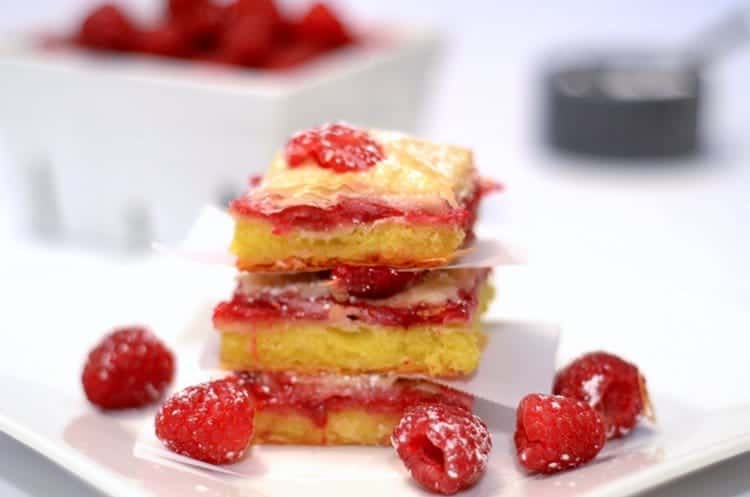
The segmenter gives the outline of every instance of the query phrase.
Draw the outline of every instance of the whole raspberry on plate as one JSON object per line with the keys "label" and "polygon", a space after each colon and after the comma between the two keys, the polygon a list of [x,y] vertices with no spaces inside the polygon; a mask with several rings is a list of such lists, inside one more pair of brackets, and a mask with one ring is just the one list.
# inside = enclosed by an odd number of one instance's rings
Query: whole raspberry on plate
{"label": "whole raspberry on plate", "polygon": [[238,461],[245,453],[253,436],[255,407],[245,388],[241,386],[232,378],[226,378],[188,387],[172,395],[160,408],[155,419],[155,434],[169,450],[182,455],[213,464],[229,464]]}
{"label": "whole raspberry on plate", "polygon": [[585,355],[574,361],[558,373],[554,382],[553,393],[577,399],[585,402],[598,411],[605,425],[608,439],[619,438],[628,434],[636,424],[641,415],[653,417],[652,410],[645,384],[645,379],[636,366],[612,354],[604,352],[594,352]]}
{"label": "whole raspberry on plate", "polygon": [[530,394],[522,399],[517,410],[517,424],[514,439],[519,463],[530,471],[544,473],[553,473],[573,468],[588,462],[598,454],[606,441],[604,424],[596,411],[584,402],[561,396],[549,396],[541,394]]}
{"label": "whole raspberry on plate", "polygon": [[116,329],[105,337],[90,351],[83,369],[82,380],[84,391],[89,401],[103,409],[114,409],[139,407],[152,403],[161,397],[174,375],[175,361],[172,353],[148,328],[137,326]]}
{"label": "whole raspberry on plate", "polygon": [[447,495],[472,486],[478,481],[485,471],[492,442],[489,431],[480,418],[463,408],[450,405],[433,403],[416,405],[407,409],[392,435],[392,444],[414,479],[426,489]]}

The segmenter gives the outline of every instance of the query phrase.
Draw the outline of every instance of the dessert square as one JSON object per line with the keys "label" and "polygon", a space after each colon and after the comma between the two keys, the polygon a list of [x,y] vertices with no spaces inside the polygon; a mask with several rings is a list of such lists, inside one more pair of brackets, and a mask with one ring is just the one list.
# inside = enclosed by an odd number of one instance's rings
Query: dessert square
{"label": "dessert square", "polygon": [[447,269],[409,273],[409,281],[399,280],[401,287],[391,294],[377,293],[378,298],[363,297],[362,289],[372,293],[378,280],[373,279],[361,288],[358,281],[342,283],[335,272],[283,274],[271,273],[244,273],[239,276],[237,287],[231,299],[217,305],[213,317],[214,325],[221,335],[220,360],[225,368],[306,373],[333,372],[353,374],[382,372],[420,374],[449,377],[470,374],[478,365],[485,338],[478,317],[486,308],[494,292],[487,281],[489,269]]}
{"label": "dessert square", "polygon": [[256,403],[254,444],[346,445],[389,445],[390,436],[406,408],[421,402],[436,402],[459,406],[471,410],[473,399],[470,395],[428,381],[405,379],[387,375],[299,375],[287,373],[239,372],[234,375],[251,393]]}
{"label": "dessert square", "polygon": [[231,203],[230,211],[236,222],[231,250],[238,258],[238,267],[245,270],[292,271],[327,269],[341,264],[358,265],[380,265],[401,268],[441,266],[453,258],[470,235],[483,187],[475,169],[472,152],[466,148],[434,143],[393,132],[360,130],[341,124],[333,124],[295,135],[276,157],[264,177],[244,195]]}

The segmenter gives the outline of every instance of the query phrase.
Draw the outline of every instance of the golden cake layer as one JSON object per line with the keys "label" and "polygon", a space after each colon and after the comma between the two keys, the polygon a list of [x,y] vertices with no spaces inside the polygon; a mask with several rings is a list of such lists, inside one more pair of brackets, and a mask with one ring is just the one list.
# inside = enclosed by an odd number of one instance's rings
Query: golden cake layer
{"label": "golden cake layer", "polygon": [[350,409],[330,413],[324,426],[317,424],[308,416],[282,410],[259,410],[255,417],[255,431],[253,443],[258,444],[321,445],[354,445],[387,446],[394,428],[401,418],[401,413],[392,413],[370,412],[365,409]]}
{"label": "golden cake layer", "polygon": [[306,373],[329,372],[353,373],[388,372],[422,374],[447,377],[464,375],[473,372],[478,365],[485,338],[477,321],[470,326],[421,326],[406,330],[374,325],[362,325],[359,330],[344,329],[314,322],[275,323],[261,328],[253,325],[226,325],[219,328],[221,334],[220,359],[222,366],[228,369],[253,369],[271,371],[293,371]]}
{"label": "golden cake layer", "polygon": [[242,270],[271,271],[307,271],[331,268],[341,264],[356,265],[377,265],[401,268],[424,268],[445,265],[457,256],[465,238],[465,231],[462,227],[453,225],[417,225],[405,223],[400,220],[383,220],[373,224],[337,228],[326,232],[325,236],[313,235],[303,230],[275,233],[272,223],[261,218],[240,218],[236,219],[234,236],[230,250],[237,258],[237,267]]}

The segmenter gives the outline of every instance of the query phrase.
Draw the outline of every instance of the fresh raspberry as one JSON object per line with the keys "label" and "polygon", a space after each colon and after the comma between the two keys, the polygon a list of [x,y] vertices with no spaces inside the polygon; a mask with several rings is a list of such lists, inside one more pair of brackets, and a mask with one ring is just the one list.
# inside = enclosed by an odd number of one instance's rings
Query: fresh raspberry
{"label": "fresh raspberry", "polygon": [[399,271],[389,267],[368,266],[338,266],[332,270],[333,281],[337,284],[342,286],[347,295],[361,298],[376,299],[386,298],[396,294],[410,287],[423,276],[424,271]]}
{"label": "fresh raspberry", "polygon": [[259,66],[269,55],[273,41],[273,22],[268,18],[256,16],[244,16],[229,24],[222,34],[219,50],[219,60],[226,63],[252,67]]}
{"label": "fresh raspberry", "polygon": [[382,146],[378,143],[365,131],[340,123],[332,123],[298,133],[291,138],[287,144],[285,152],[287,162],[292,167],[301,165],[311,158],[321,167],[331,169],[337,172],[347,172],[368,169],[385,158]]}
{"label": "fresh raspberry", "polygon": [[541,394],[530,394],[522,399],[517,410],[517,424],[514,439],[519,463],[530,471],[545,473],[553,473],[573,468],[589,461],[597,455],[605,443],[605,431],[603,422],[597,412],[584,402],[561,396],[549,396]]}
{"label": "fresh raspberry", "polygon": [[156,435],[168,449],[176,453],[213,464],[228,464],[236,462],[243,456],[251,441],[254,430],[254,405],[245,388],[241,386],[232,378],[225,378],[185,388],[171,396],[160,408],[155,419]]}
{"label": "fresh raspberry", "polygon": [[81,25],[76,39],[79,44],[91,48],[116,51],[126,51],[132,49],[136,41],[137,31],[127,14],[116,6],[109,4],[105,4],[90,12]]}
{"label": "fresh raspberry", "polygon": [[337,16],[328,6],[323,3],[314,3],[296,26],[296,30],[300,38],[316,44],[325,49],[334,49],[352,43],[353,39],[347,29]]}
{"label": "fresh raspberry", "polygon": [[167,23],[165,25],[141,32],[138,37],[138,49],[143,52],[157,55],[173,57],[185,57],[189,55],[189,50],[186,37],[184,32],[176,23]]}
{"label": "fresh raspberry", "polygon": [[486,426],[479,417],[460,407],[436,403],[434,404],[420,404],[406,409],[403,417],[394,430],[391,441],[395,449],[414,479],[426,489],[444,494],[452,494],[469,487],[476,483],[485,471],[492,442],[490,434]]}
{"label": "fresh raspberry", "polygon": [[298,40],[291,43],[274,46],[263,66],[268,69],[277,70],[286,70],[306,63],[314,59],[322,53],[323,49],[312,43]]}
{"label": "fresh raspberry", "polygon": [[228,8],[228,17],[230,22],[237,19],[250,16],[264,19],[275,25],[284,21],[281,14],[273,0],[235,0]]}
{"label": "fresh raspberry", "polygon": [[170,24],[177,26],[185,38],[186,44],[186,49],[197,54],[211,52],[218,46],[225,22],[226,9],[210,0],[195,0],[191,1],[170,2],[169,9],[169,20]]}
{"label": "fresh raspberry", "polygon": [[167,5],[167,17],[176,18],[202,7],[206,2],[206,0],[168,0]]}
{"label": "fresh raspberry", "polygon": [[619,438],[628,434],[636,424],[641,414],[650,414],[650,405],[644,379],[636,366],[614,355],[604,352],[594,352],[585,355],[574,361],[557,374],[553,389],[554,393],[586,402],[599,412],[605,425],[608,439]]}
{"label": "fresh raspberry", "polygon": [[104,409],[114,409],[138,407],[152,403],[160,397],[173,379],[175,363],[173,354],[154,334],[144,327],[128,327],[114,330],[101,341],[89,354],[82,373],[82,382],[85,393],[90,402]]}

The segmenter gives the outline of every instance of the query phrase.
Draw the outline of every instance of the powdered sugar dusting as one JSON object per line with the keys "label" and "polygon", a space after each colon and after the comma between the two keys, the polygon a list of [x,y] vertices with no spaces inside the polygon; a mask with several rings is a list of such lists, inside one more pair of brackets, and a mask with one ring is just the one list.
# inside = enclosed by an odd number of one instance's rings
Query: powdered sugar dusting
{"label": "powdered sugar dusting", "polygon": [[426,450],[423,436],[428,440],[433,450],[439,450],[442,454],[442,466],[437,474],[433,473],[437,479],[431,482],[425,482],[420,479],[426,472],[419,466],[424,463],[404,460],[418,482],[444,493],[452,493],[475,482],[485,470],[492,445],[491,435],[480,418],[465,409],[441,404],[422,404],[408,409],[401,421],[394,431],[392,442],[402,458],[416,450]]}
{"label": "powdered sugar dusting", "polygon": [[157,413],[155,421],[156,435],[168,449],[183,455],[214,464],[224,464],[234,462],[242,456],[247,448],[253,433],[253,405],[247,392],[234,381],[216,380],[183,389],[175,393],[165,402]]}
{"label": "powdered sugar dusting", "polygon": [[600,389],[603,378],[604,379],[603,375],[599,374],[595,374],[589,379],[583,382],[581,386],[587,397],[590,406],[595,407],[600,402],[601,398],[601,393]]}

